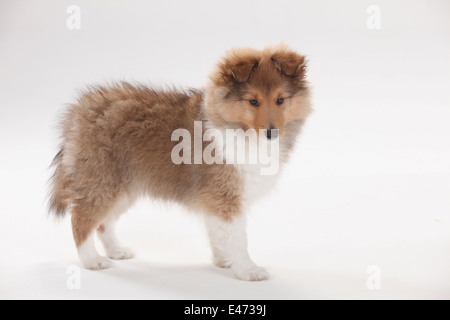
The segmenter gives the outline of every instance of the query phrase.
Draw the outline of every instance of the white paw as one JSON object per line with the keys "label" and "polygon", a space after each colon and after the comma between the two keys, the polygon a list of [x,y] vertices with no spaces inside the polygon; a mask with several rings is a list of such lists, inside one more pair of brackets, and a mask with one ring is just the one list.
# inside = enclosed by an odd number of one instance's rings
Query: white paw
{"label": "white paw", "polygon": [[256,266],[254,266],[250,267],[236,270],[232,270],[237,278],[244,281],[260,281],[269,279],[269,273],[263,268]]}
{"label": "white paw", "polygon": [[114,250],[108,251],[108,256],[110,259],[117,260],[121,260],[132,259],[135,255],[133,251],[131,249],[127,248],[117,248]]}
{"label": "white paw", "polygon": [[100,256],[96,258],[89,261],[84,261],[83,264],[86,269],[93,270],[102,270],[110,268],[112,266],[112,262],[106,258]]}
{"label": "white paw", "polygon": [[213,260],[214,265],[215,265],[220,268],[229,268],[231,267],[231,263],[222,258],[214,257]]}

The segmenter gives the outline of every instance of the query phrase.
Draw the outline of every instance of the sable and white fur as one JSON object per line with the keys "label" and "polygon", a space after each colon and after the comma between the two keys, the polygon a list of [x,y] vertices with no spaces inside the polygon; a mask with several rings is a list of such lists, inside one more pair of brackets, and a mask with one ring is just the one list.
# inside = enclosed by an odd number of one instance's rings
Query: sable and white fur
{"label": "sable and white fur", "polygon": [[[67,111],[62,122],[62,141],[60,150],[53,162],[55,170],[51,180],[49,208],[60,217],[70,210],[74,238],[82,264],[89,269],[103,269],[110,266],[110,261],[95,250],[94,237],[96,230],[109,259],[128,259],[134,255],[131,251],[120,246],[114,232],[114,225],[119,216],[129,208],[138,197],[146,196],[179,203],[204,215],[213,253],[213,262],[220,267],[230,267],[237,278],[244,280],[263,280],[268,278],[268,273],[253,262],[248,255],[245,227],[245,212],[252,201],[268,192],[276,182],[276,176],[261,176],[255,166],[224,164],[174,164],[171,160],[171,150],[178,142],[171,141],[172,132],[181,127],[193,133],[194,121],[203,121],[203,128],[231,129],[279,129],[281,164],[287,160],[304,121],[310,112],[309,91],[305,78],[305,58],[283,46],[263,50],[241,49],[228,52],[211,75],[209,83],[203,91],[191,90],[187,92],[159,91],[146,87],[122,83],[109,87],[97,87],[89,89]],[[258,106],[252,105],[252,100],[258,100]]]}

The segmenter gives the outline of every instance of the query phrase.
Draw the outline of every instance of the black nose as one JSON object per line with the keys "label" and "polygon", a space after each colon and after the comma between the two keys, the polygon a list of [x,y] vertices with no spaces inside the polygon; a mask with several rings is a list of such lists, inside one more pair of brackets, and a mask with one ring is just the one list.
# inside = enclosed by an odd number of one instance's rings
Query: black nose
{"label": "black nose", "polygon": [[271,140],[272,139],[276,139],[279,135],[279,130],[277,129],[267,129],[265,132],[265,137],[266,135],[267,139]]}

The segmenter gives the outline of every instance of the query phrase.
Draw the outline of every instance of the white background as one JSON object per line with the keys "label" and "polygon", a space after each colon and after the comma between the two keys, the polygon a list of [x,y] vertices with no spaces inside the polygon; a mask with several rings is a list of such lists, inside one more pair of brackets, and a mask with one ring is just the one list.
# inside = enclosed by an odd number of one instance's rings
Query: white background
{"label": "white background", "polygon": [[[139,298],[162,299],[345,299],[450,298],[450,2],[446,0],[388,1],[286,1],[198,1],[27,1],[1,0],[0,5],[0,188],[1,195],[0,226],[0,298]],[[239,46],[261,48],[283,41],[309,58],[309,79],[314,90],[314,113],[307,123],[296,153],[271,197],[254,207],[249,218],[250,251],[254,259],[272,273],[272,279],[261,284],[236,281],[227,270],[219,270],[211,265],[208,243],[201,220],[179,208],[143,200],[120,220],[119,231],[122,241],[139,253],[136,260],[115,263],[115,268],[102,272],[81,271],[81,290],[69,290],[66,285],[68,266],[79,264],[73,244],[69,221],[57,222],[46,214],[45,199],[50,162],[57,151],[57,120],[66,104],[74,101],[77,90],[88,84],[124,80],[195,87],[203,86],[216,60],[229,48]],[[81,30],[68,30],[66,8],[72,3],[81,7]],[[369,30],[366,25],[369,4],[381,8],[381,30]],[[381,290],[368,290],[367,267],[377,265],[381,273]]]}

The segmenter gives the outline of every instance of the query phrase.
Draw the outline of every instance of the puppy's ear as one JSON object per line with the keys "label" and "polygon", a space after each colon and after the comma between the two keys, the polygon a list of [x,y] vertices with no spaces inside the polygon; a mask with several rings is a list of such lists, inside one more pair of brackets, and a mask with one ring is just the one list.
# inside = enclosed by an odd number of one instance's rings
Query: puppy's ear
{"label": "puppy's ear", "polygon": [[300,79],[304,77],[306,72],[306,61],[305,57],[291,51],[282,51],[280,52],[276,52],[272,55],[271,59],[274,64],[279,72],[284,75],[293,78],[300,78]]}
{"label": "puppy's ear", "polygon": [[252,74],[258,66],[260,61],[255,57],[235,57],[234,59],[230,59],[225,61],[222,72],[222,76],[223,80],[227,83],[233,82],[239,84],[247,82],[250,78]]}

